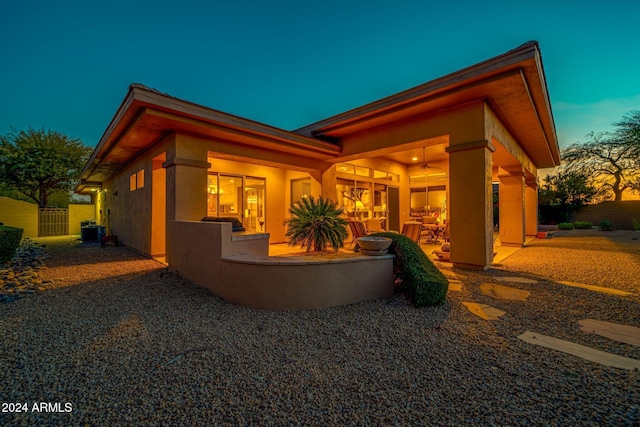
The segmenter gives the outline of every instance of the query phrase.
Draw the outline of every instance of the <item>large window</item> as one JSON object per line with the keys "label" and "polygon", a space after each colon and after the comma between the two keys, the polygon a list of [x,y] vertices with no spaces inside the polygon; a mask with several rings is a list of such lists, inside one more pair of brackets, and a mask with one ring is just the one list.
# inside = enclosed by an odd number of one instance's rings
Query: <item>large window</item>
{"label": "large window", "polygon": [[365,220],[371,218],[386,218],[388,213],[387,187],[386,182],[399,182],[399,175],[384,171],[347,163],[340,163],[336,165],[338,203],[344,210],[347,217]]}
{"label": "large window", "polygon": [[446,219],[446,186],[429,186],[431,187],[413,188],[410,189],[410,214],[412,217],[433,216],[437,217],[443,220]]}
{"label": "large window", "polygon": [[248,231],[260,231],[264,230],[266,220],[265,203],[265,196],[266,180],[263,178],[229,175],[214,173],[209,173],[208,178],[207,201],[208,216],[238,218]]}
{"label": "large window", "polygon": [[363,220],[370,217],[371,200],[370,199],[370,188],[371,184],[368,182],[337,179],[338,203],[344,210],[346,216]]}
{"label": "large window", "polygon": [[291,205],[293,205],[301,200],[301,199],[306,198],[311,194],[311,179],[309,178],[291,179]]}

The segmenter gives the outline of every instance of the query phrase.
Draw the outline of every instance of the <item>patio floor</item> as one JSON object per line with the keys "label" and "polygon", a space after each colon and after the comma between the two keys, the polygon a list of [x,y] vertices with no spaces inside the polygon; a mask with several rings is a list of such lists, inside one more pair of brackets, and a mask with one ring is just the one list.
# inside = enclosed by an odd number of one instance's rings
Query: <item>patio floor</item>
{"label": "patio floor", "polygon": [[[499,237],[495,239],[496,244],[494,247],[496,254],[493,261],[493,265],[501,263],[505,259],[518,251],[522,247],[504,246],[500,245]],[[439,240],[437,244],[420,242],[420,246],[427,256],[435,263],[439,266],[446,267],[451,267],[451,262],[446,262],[438,261],[438,258],[432,253],[437,250],[440,250],[443,241]],[[269,245],[269,255],[274,256],[280,256],[295,253],[299,253],[303,251],[299,246],[290,246],[285,243],[278,243]],[[346,242],[344,247],[339,250],[343,252],[352,252],[354,246],[347,241]],[[530,238],[525,242],[525,246],[535,239],[536,238]]]}

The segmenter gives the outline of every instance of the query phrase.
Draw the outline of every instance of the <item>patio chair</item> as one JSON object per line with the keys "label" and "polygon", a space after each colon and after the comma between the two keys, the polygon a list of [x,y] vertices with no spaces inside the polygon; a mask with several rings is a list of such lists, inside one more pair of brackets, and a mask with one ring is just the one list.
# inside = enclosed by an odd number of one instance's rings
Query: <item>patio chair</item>
{"label": "patio chair", "polygon": [[424,238],[425,243],[430,243],[437,244],[442,229],[437,223],[437,218],[432,216],[424,216],[422,219],[422,223],[423,225],[421,233],[421,238]]}
{"label": "patio chair", "polygon": [[383,231],[381,220],[378,218],[374,218],[372,219],[368,219],[366,223],[366,228],[369,233],[375,232],[379,232]]}
{"label": "patio chair", "polygon": [[405,235],[419,244],[420,242],[420,237],[422,229],[422,223],[410,221],[403,224],[402,232],[401,234]]}
{"label": "patio chair", "polygon": [[361,221],[355,220],[349,220],[348,222],[352,236],[352,239],[351,244],[352,246],[357,239],[358,238],[367,236],[367,233],[365,229],[364,225]]}
{"label": "patio chair", "polygon": [[449,242],[450,240],[450,221],[447,221],[444,228],[442,235],[443,238],[445,242]]}

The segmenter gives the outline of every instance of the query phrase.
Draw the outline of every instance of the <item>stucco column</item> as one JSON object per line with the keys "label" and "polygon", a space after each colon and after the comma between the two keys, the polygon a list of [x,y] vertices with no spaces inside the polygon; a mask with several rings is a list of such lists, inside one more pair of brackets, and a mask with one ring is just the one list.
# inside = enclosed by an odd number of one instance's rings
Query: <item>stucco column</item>
{"label": "stucco column", "polygon": [[176,220],[199,221],[207,215],[207,197],[206,197],[208,162],[197,161],[179,158],[173,158],[167,160],[163,165],[167,170],[167,221]]}
{"label": "stucco column", "polygon": [[449,153],[450,175],[449,179],[450,209],[448,217],[451,222],[450,232],[451,252],[451,260],[454,267],[484,270],[489,267],[493,259],[492,180],[492,153],[496,150],[489,141],[482,140],[473,142],[451,145],[445,150]]}
{"label": "stucco column", "polygon": [[535,180],[525,182],[525,232],[526,236],[536,236],[538,229],[538,199],[537,184]]}
{"label": "stucco column", "polygon": [[500,240],[501,245],[512,246],[523,246],[525,239],[525,209],[524,172],[504,173],[498,176],[499,182],[499,218]]}
{"label": "stucco column", "polygon": [[166,217],[167,223],[173,220],[194,221],[199,221],[207,215],[207,183],[209,164],[207,160],[207,152],[204,147],[192,138],[175,135],[173,144],[167,152],[167,159],[162,165],[166,170],[166,200],[167,206]]}
{"label": "stucco column", "polygon": [[322,171],[321,184],[321,193],[323,197],[338,202],[338,196],[336,188],[336,166],[331,164],[328,168]]}

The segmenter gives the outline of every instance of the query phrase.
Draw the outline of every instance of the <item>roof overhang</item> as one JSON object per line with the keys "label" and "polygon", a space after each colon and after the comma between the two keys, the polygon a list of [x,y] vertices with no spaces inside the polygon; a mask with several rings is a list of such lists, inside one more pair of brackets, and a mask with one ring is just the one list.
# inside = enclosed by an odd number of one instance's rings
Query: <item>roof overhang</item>
{"label": "roof overhang", "polygon": [[484,100],[490,107],[538,168],[554,167],[561,162],[554,121],[545,79],[541,56],[537,42],[529,42],[504,54],[424,84],[301,128],[294,132],[307,136],[336,141],[351,134],[415,116],[441,110],[477,100]]}
{"label": "roof overhang", "polygon": [[76,192],[90,192],[142,152],[172,133],[195,135],[206,139],[294,154],[322,161],[330,161],[340,156],[341,146],[332,142],[351,134],[415,116],[438,111],[478,100],[485,101],[538,168],[554,167],[560,163],[558,143],[539,48],[537,42],[529,42],[504,54],[427,83],[290,132],[182,100],[138,84],[132,84],[125,98],[105,131],[82,173]]}
{"label": "roof overhang", "polygon": [[81,181],[75,191],[80,192],[87,192],[99,187],[100,183],[111,176],[140,153],[172,133],[181,133],[238,144],[259,146],[264,149],[302,155],[306,157],[322,160],[334,158],[340,153],[340,147],[328,142],[290,132],[178,99],[138,84],[132,84],[125,98],[103,135],[81,174]]}

